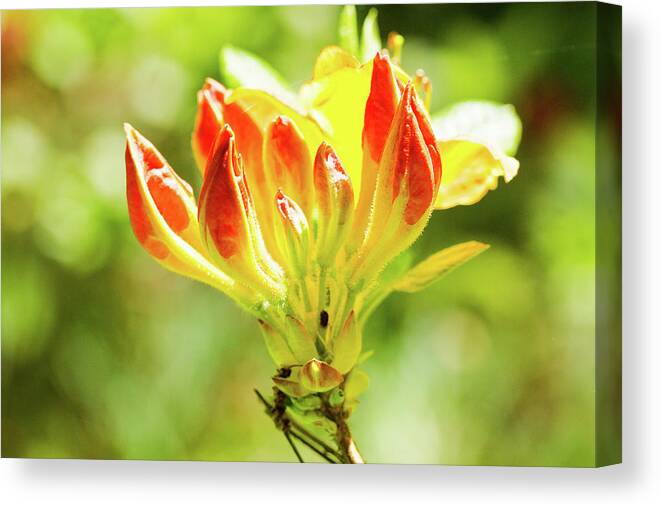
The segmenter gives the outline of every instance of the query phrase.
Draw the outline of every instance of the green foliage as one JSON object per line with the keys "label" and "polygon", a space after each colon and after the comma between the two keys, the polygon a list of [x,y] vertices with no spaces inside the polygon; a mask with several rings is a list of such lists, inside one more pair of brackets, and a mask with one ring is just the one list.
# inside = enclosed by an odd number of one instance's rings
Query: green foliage
{"label": "green foliage", "polygon": [[342,10],[339,18],[338,33],[338,39],[341,47],[354,56],[358,56],[359,47],[359,43],[357,19],[355,6],[351,5],[347,5]]}
{"label": "green foliage", "polygon": [[272,92],[277,96],[290,93],[285,79],[270,65],[256,55],[230,45],[224,45],[219,52],[219,65],[220,73],[226,86],[230,88],[240,87],[260,89]]}
{"label": "green foliage", "polygon": [[470,241],[446,248],[432,255],[418,264],[393,283],[393,289],[402,292],[417,292],[424,289],[447,274],[447,273],[471,259],[488,248],[489,246],[476,241]]}
{"label": "green foliage", "polygon": [[378,13],[377,9],[372,8],[368,13],[363,23],[362,29],[361,48],[361,53],[362,61],[367,61],[375,56],[375,54],[383,48],[381,41],[378,23],[377,21]]}

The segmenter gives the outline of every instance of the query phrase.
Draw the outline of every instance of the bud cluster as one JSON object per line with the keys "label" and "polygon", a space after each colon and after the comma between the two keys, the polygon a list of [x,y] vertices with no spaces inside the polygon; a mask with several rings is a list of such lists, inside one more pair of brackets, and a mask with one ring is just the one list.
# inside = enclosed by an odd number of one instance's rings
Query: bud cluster
{"label": "bud cluster", "polygon": [[364,111],[358,112],[362,120],[362,165],[359,182],[354,182],[324,129],[310,117],[281,104],[274,108],[274,98],[251,104],[210,78],[198,93],[198,109],[192,140],[193,150],[203,181],[197,206],[191,189],[171,168],[160,153],[139,132],[127,125],[126,167],[129,211],[135,235],[146,250],[167,268],[209,283],[225,292],[258,318],[266,344],[279,372],[273,379],[278,389],[295,399],[331,392],[335,401],[358,389],[350,384],[363,381],[359,373],[353,374],[361,352],[361,306],[366,293],[386,264],[419,237],[432,211],[441,179],[441,158],[429,118],[412,82],[402,83],[388,57],[378,53],[371,62],[371,84]]}

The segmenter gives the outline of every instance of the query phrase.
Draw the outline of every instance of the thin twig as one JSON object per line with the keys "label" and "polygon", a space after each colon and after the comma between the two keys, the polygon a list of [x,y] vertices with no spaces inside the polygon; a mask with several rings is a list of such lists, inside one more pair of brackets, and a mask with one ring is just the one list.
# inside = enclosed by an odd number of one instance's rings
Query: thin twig
{"label": "thin twig", "polygon": [[288,442],[289,443],[297,458],[300,463],[304,463],[304,461],[301,455],[296,446],[292,440],[289,431],[283,431],[283,433]]}
{"label": "thin twig", "polygon": [[[341,456],[334,450],[297,423],[289,418],[285,419],[291,428],[287,431],[283,430],[285,436],[292,447],[299,461],[303,462],[298,451],[291,440],[290,436],[294,437],[314,452],[330,463],[336,464],[339,463],[331,458],[343,461]],[[274,408],[258,390],[253,389],[260,401],[267,409],[270,416],[273,416]],[[321,449],[317,448],[314,444],[317,444]],[[310,440],[315,443],[310,443]]]}
{"label": "thin twig", "polygon": [[337,458],[341,458],[338,452],[299,424],[299,423],[294,420],[290,418],[290,422],[293,427],[297,429],[302,435],[311,440],[317,444],[324,449],[327,453],[331,454]]}
{"label": "thin twig", "polygon": [[337,456],[334,454],[332,454],[332,457],[327,454],[326,451],[318,449],[309,442],[305,440],[302,436],[297,434],[293,429],[290,434],[317,454],[324,459],[329,463],[334,464],[338,464],[339,462],[332,459],[332,458]]}

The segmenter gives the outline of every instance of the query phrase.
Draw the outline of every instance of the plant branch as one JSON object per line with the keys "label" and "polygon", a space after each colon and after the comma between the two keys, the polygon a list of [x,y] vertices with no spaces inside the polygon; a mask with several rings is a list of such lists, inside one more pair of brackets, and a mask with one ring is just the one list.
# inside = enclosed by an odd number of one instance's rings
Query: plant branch
{"label": "plant branch", "polygon": [[284,432],[285,437],[290,444],[300,462],[303,462],[302,458],[296,447],[291,439],[293,437],[328,462],[335,464],[342,461],[342,457],[337,452],[286,415],[284,410],[280,413],[277,407],[268,402],[264,396],[255,388],[255,392],[259,400],[265,407],[269,416],[274,420],[277,428]]}

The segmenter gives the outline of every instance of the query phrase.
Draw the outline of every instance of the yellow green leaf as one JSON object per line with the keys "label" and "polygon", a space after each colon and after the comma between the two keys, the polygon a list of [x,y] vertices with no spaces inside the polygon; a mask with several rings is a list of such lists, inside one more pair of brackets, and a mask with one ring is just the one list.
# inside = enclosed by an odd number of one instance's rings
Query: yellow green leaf
{"label": "yellow green leaf", "polygon": [[295,100],[295,94],[291,92],[285,79],[266,62],[257,56],[244,50],[228,45],[224,45],[219,52],[219,59],[220,73],[223,78],[225,86],[232,88],[257,88],[266,91],[272,95],[288,102]]}
{"label": "yellow green leaf", "polygon": [[457,244],[442,250],[432,255],[414,267],[409,271],[399,280],[393,284],[393,290],[404,292],[416,292],[425,288],[455,268],[466,262],[480,253],[489,248],[489,245],[475,241],[470,241]]}
{"label": "yellow green leaf", "polygon": [[315,63],[313,74],[313,79],[318,80],[339,70],[345,67],[358,68],[360,65],[359,61],[351,54],[342,48],[337,46],[327,46],[322,50]]}
{"label": "yellow green leaf", "polygon": [[436,209],[445,209],[460,205],[470,205],[480,201],[488,191],[496,188],[500,177],[504,178],[505,182],[509,182],[516,176],[520,163],[514,158],[497,149],[473,140],[465,139],[453,139],[451,140],[440,140],[438,144],[442,162],[442,177],[435,205]]}
{"label": "yellow green leaf", "polygon": [[353,402],[369,387],[369,377],[364,371],[358,368],[354,368],[348,376],[344,385],[345,399],[349,402]]}
{"label": "yellow green leaf", "polygon": [[377,9],[371,7],[363,23],[362,29],[361,52],[361,58],[363,62],[366,62],[374,57],[376,53],[382,49],[382,47],[377,19],[378,15]]}
{"label": "yellow green leaf", "polygon": [[356,9],[354,5],[346,5],[342,10],[339,20],[338,35],[340,46],[350,54],[357,57],[359,46]]}

